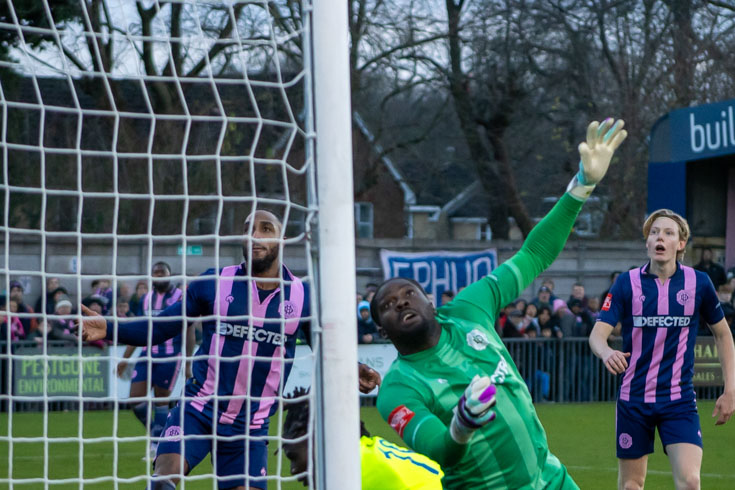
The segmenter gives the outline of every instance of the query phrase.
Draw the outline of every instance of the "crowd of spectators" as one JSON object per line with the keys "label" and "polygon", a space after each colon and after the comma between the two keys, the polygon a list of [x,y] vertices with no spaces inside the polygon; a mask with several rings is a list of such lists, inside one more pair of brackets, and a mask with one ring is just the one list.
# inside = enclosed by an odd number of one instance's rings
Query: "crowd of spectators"
{"label": "crowd of spectators", "polygon": [[588,297],[583,284],[575,283],[572,287],[571,294],[567,300],[554,295],[554,282],[550,279],[546,279],[538,290],[536,295],[529,303],[524,299],[517,299],[506,306],[501,312],[496,324],[496,328],[499,335],[506,338],[532,338],[543,337],[548,338],[581,337],[589,336],[599,313],[600,301],[597,297]]}
{"label": "crowd of spectators", "polygon": [[[117,302],[113,303],[115,296],[108,279],[97,279],[93,281],[89,292],[79,300],[69,293],[56,277],[49,277],[46,282],[46,293],[39,296],[33,309],[24,299],[24,286],[17,280],[11,280],[6,295],[0,295],[0,342],[31,341],[41,344],[45,341],[62,341],[78,343],[77,328],[74,321],[79,303],[104,316],[130,317],[143,315],[143,299],[148,291],[148,282],[143,280],[138,282],[132,295],[130,285],[124,282],[119,282]],[[87,344],[99,347],[106,345],[102,340]]]}

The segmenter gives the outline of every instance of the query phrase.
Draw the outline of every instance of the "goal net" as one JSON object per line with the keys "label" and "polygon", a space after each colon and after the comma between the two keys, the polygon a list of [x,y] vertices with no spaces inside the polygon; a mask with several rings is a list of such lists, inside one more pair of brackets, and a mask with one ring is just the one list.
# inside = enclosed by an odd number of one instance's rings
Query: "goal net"
{"label": "goal net", "polygon": [[[3,0],[0,4],[0,253],[0,488],[154,488],[164,480],[179,481],[178,488],[224,488],[234,485],[274,488],[301,488],[300,478],[312,488],[359,488],[357,374],[350,112],[347,52],[346,6],[342,2],[205,0]],[[284,433],[284,399],[294,392],[313,406],[304,433]],[[78,342],[82,304],[106,317],[111,340]],[[316,455],[294,476],[285,449],[302,441]]]}

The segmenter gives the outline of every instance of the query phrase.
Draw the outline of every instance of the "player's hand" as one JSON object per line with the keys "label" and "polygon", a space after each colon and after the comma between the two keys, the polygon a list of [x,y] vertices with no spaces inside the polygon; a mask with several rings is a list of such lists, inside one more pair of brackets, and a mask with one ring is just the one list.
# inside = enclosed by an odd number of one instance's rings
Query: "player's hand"
{"label": "player's hand", "polygon": [[718,425],[723,425],[729,420],[735,410],[735,392],[731,391],[726,391],[718,398],[713,412],[712,417],[717,417],[715,424]]}
{"label": "player's hand", "polygon": [[487,375],[481,377],[476,375],[466,389],[455,408],[450,427],[450,434],[455,441],[461,444],[468,443],[473,432],[495,419],[496,415],[492,408],[496,402],[496,388]]}
{"label": "player's hand", "polygon": [[193,377],[192,364],[192,362],[190,361],[186,361],[185,373],[186,379],[189,379]]}
{"label": "player's hand", "polygon": [[581,185],[594,185],[600,182],[605,175],[615,151],[627,136],[627,132],[623,130],[624,120],[618,120],[614,122],[614,118],[609,118],[600,123],[594,121],[588,125],[586,142],[582,142],[578,147],[581,159],[578,178]]}
{"label": "player's hand", "polygon": [[85,318],[82,319],[81,331],[82,333],[82,340],[87,341],[93,341],[105,339],[107,332],[107,325],[106,321],[102,316],[85,306],[81,304],[81,310]]}
{"label": "player's hand", "polygon": [[611,374],[615,375],[623,373],[627,369],[628,365],[627,358],[629,358],[631,354],[622,352],[617,350],[612,350],[608,356],[604,360],[604,364],[607,369]]}
{"label": "player's hand", "polygon": [[367,364],[358,363],[359,389],[361,393],[365,394],[369,393],[374,389],[381,384],[382,379],[380,373],[366,365]]}
{"label": "player's hand", "polygon": [[126,361],[122,361],[118,363],[116,371],[117,371],[117,376],[120,378],[124,378],[124,374],[128,366],[128,364]]}

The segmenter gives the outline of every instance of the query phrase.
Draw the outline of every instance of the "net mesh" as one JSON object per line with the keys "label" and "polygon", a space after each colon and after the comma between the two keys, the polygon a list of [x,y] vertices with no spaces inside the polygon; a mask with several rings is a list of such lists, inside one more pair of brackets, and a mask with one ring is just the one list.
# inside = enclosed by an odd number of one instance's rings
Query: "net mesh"
{"label": "net mesh", "polygon": [[[0,108],[2,283],[6,296],[2,310],[0,433],[0,486],[11,488],[139,488],[151,479],[150,435],[129,408],[142,401],[149,421],[155,417],[153,381],[149,376],[143,399],[129,400],[130,380],[116,375],[126,347],[119,342],[83,344],[57,339],[55,325],[77,318],[77,305],[89,296],[102,295],[104,313],[116,325],[128,299],[129,309],[156,285],[151,274],[154,263],[164,261],[171,266],[171,283],[186,291],[203,271],[238,264],[253,253],[251,245],[243,244],[244,219],[255,210],[267,208],[279,214],[285,226],[277,238],[279,259],[308,287],[313,283],[311,224],[315,215],[312,148],[311,74],[301,55],[309,50],[309,2],[231,1],[9,0],[0,4]],[[273,363],[280,386],[271,396],[277,408],[282,406],[282,394],[312,383],[315,359],[309,347],[298,345],[291,377],[286,384],[287,348],[267,357],[244,349],[230,362]],[[282,411],[277,410],[267,435],[241,437],[246,442],[269,441],[268,488],[294,483],[284,459],[271,455],[281,445]],[[214,470],[207,457],[182,483],[183,488],[218,488]],[[185,397],[182,387],[186,361],[212,363],[209,350],[180,358],[182,367],[169,397],[161,399],[173,406]],[[257,314],[226,318],[214,311],[200,320],[220,330],[227,323],[257,324]],[[222,397],[215,392],[211,398],[220,405],[240,396],[246,409],[255,409],[264,399],[240,393]],[[135,366],[151,369],[164,362],[152,355],[152,328],[148,335],[149,347]],[[67,294],[75,311],[64,315],[53,306]],[[294,285],[283,273],[278,278],[279,291]],[[247,281],[254,272],[248,267],[238,280]],[[283,334],[289,325],[282,317],[277,326]],[[220,348],[226,336],[214,335]],[[246,383],[256,383],[252,369]],[[306,476],[314,483],[311,463]],[[71,323],[65,333],[76,334]]]}

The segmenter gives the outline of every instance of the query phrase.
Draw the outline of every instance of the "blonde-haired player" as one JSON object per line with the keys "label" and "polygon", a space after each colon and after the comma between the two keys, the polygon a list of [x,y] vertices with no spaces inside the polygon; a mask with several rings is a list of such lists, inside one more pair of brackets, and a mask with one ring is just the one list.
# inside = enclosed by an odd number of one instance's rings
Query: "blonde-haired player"
{"label": "blonde-haired player", "polygon": [[[700,316],[708,323],[715,337],[725,380],[724,394],[717,400],[713,416],[717,417],[716,425],[725,424],[735,409],[735,348],[714,287],[707,275],[681,263],[690,234],[688,223],[683,217],[666,208],[653,212],[642,226],[649,262],[620,275],[605,299],[600,314],[589,340],[593,352],[602,360],[609,372],[620,376],[616,415],[616,440],[619,463],[618,487],[628,489],[644,488],[648,454],[653,453],[654,431],[658,429],[662,443],[671,463],[676,488],[699,488],[702,453],[702,440],[693,384],[694,350]],[[619,321],[622,326],[623,347],[621,351],[610,348],[606,340]]]}

